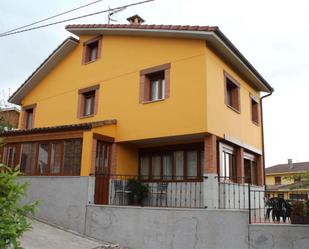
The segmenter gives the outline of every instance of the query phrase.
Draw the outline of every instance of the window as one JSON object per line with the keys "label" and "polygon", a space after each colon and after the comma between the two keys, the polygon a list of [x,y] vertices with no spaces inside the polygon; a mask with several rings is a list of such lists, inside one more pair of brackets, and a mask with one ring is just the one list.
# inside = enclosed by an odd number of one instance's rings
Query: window
{"label": "window", "polygon": [[237,183],[236,163],[236,159],[235,150],[233,147],[221,143],[220,146],[220,180],[225,181],[225,180],[229,180]]}
{"label": "window", "polygon": [[284,198],[284,194],[282,193],[278,193],[277,197],[278,195],[278,198]]}
{"label": "window", "polygon": [[23,118],[22,125],[22,129],[32,129],[34,125],[34,116],[36,105],[37,104],[33,104],[33,105],[26,106],[22,108],[23,112]]}
{"label": "window", "polygon": [[81,140],[70,140],[64,142],[64,157],[63,174],[66,175],[80,175],[81,158],[82,148],[82,144]]}
{"label": "window", "polygon": [[294,179],[294,183],[298,183],[301,182],[301,177],[299,176],[295,176]]}
{"label": "window", "polygon": [[281,177],[280,176],[276,176],[275,179],[275,183],[276,185],[280,185],[281,183]]}
{"label": "window", "polygon": [[162,99],[166,98],[165,97],[165,85],[164,72],[162,71],[157,74],[147,76],[149,80],[150,84],[150,97],[149,101],[154,101]]}
{"label": "window", "polygon": [[259,124],[259,106],[257,97],[251,95],[251,114],[252,122],[256,124]]}
{"label": "window", "polygon": [[81,158],[82,148],[82,139],[73,139],[71,140],[65,140],[53,142],[35,143],[26,143],[22,144],[21,156],[20,171],[28,175],[80,175]]}
{"label": "window", "polygon": [[169,98],[169,90],[170,86],[169,85],[170,79],[169,81],[170,75],[170,64],[165,64],[160,66],[159,66],[142,70],[140,73],[140,103],[150,102],[155,101],[162,100],[168,98]]}
{"label": "window", "polygon": [[20,171],[28,175],[35,174],[36,156],[37,144],[35,143],[25,143],[27,144],[22,144],[21,162],[20,167]]}
{"label": "window", "polygon": [[167,148],[161,152],[160,149],[152,149],[148,152],[140,152],[140,175],[141,179],[148,180],[161,180],[172,181],[193,180],[197,180],[201,179],[203,172],[204,153],[203,152],[202,145],[200,149],[193,149],[188,147],[181,149],[173,149],[173,147]]}
{"label": "window", "polygon": [[78,117],[81,118],[89,117],[94,115],[97,113],[98,105],[98,97],[99,89],[100,85],[96,85],[94,86],[82,89],[79,90],[79,94],[78,113]]}
{"label": "window", "polygon": [[83,93],[84,102],[84,106],[83,115],[86,116],[93,115],[94,113],[95,91],[91,91],[89,92]]}
{"label": "window", "polygon": [[227,106],[231,108],[237,112],[240,112],[240,88],[238,83],[230,76],[225,72],[224,71],[225,83],[225,102]]}
{"label": "window", "polygon": [[7,166],[11,168],[15,168],[19,163],[19,154],[20,146],[16,144],[10,144],[12,145],[8,145],[4,146],[3,151],[3,160],[2,162]]}
{"label": "window", "polygon": [[290,199],[293,200],[308,200],[308,193],[293,193],[289,194]]}
{"label": "window", "polygon": [[256,158],[255,156],[248,153],[244,153],[244,163],[245,183],[253,184],[254,185],[258,185],[258,169],[257,165]]}
{"label": "window", "polygon": [[100,36],[98,37],[97,37],[88,41],[84,42],[83,59],[83,64],[86,64],[95,61],[100,58],[101,46],[102,37]]}

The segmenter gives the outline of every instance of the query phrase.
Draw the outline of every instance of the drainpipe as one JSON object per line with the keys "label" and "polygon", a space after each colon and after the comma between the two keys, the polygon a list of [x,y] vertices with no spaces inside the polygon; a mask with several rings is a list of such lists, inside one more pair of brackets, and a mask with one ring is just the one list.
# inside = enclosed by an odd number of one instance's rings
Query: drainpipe
{"label": "drainpipe", "polygon": [[262,97],[261,97],[260,101],[261,99],[261,121],[262,137],[262,146],[263,162],[264,169],[263,171],[263,175],[265,188],[265,192],[267,190],[266,187],[266,183],[265,166],[265,152],[264,135],[264,130],[263,113],[263,99],[267,97],[271,96],[274,90],[272,88],[270,92],[270,93]]}

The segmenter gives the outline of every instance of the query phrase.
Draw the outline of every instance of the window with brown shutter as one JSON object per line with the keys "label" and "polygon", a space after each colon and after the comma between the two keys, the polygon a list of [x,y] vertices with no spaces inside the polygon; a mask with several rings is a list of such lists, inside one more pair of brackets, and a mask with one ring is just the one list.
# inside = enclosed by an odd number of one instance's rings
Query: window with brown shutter
{"label": "window with brown shutter", "polygon": [[96,86],[89,87],[82,89],[79,90],[78,105],[78,115],[77,113],[78,118],[82,118],[94,116],[97,112],[98,108],[98,102],[99,86],[101,85],[94,85]]}
{"label": "window with brown shutter", "polygon": [[100,58],[101,54],[101,48],[102,36],[99,36],[84,42],[83,47],[84,45],[83,52],[82,64],[86,64],[92,62],[93,62]]}
{"label": "window with brown shutter", "polygon": [[226,105],[235,111],[239,113],[240,111],[240,86],[228,73],[224,72],[225,84],[225,101]]}
{"label": "window with brown shutter", "polygon": [[251,112],[252,122],[258,125],[259,123],[259,106],[257,97],[256,97],[252,95],[250,95],[251,103]]}
{"label": "window with brown shutter", "polygon": [[21,128],[24,129],[32,129],[34,126],[34,118],[35,114],[36,104],[31,104],[33,105],[24,106],[22,109],[22,123]]}
{"label": "window with brown shutter", "polygon": [[276,185],[280,185],[281,183],[281,177],[280,176],[276,176],[275,179],[275,183]]}
{"label": "window with brown shutter", "polygon": [[158,66],[142,70],[140,73],[140,103],[144,103],[162,100],[169,98],[170,92],[170,64],[166,64]]}

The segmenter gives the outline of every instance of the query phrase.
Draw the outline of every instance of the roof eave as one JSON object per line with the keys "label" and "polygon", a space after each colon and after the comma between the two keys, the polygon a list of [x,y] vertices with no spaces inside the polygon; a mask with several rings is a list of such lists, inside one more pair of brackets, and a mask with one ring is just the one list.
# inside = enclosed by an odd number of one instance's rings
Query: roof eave
{"label": "roof eave", "polygon": [[47,72],[51,71],[54,67],[56,67],[58,63],[64,59],[66,55],[70,53],[77,45],[80,41],[73,37],[69,37],[60,44],[47,58],[28,78],[13,94],[9,99],[8,101],[13,104],[20,105],[22,100],[26,94],[30,92],[33,87],[38,83],[46,76]]}
{"label": "roof eave", "polygon": [[201,39],[205,40],[213,47],[229,62],[242,72],[248,79],[251,82],[256,86],[259,91],[266,92],[273,92],[274,90],[270,85],[258,72],[249,62],[237,49],[225,36],[217,27],[214,31],[202,31],[180,30],[167,30],[155,29],[113,28],[109,28],[95,27],[91,28],[87,27],[83,28],[73,28],[71,27],[66,29],[77,36],[84,35],[94,35],[103,34],[119,35],[154,36],[197,39]]}

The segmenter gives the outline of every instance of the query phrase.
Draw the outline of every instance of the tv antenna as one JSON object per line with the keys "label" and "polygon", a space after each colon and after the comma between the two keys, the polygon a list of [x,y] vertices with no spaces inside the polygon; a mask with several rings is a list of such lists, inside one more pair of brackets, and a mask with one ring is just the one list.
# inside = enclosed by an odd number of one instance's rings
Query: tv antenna
{"label": "tv antenna", "polygon": [[112,22],[110,21],[117,22],[117,20],[111,18],[113,15],[126,9],[126,7],[121,7],[117,9],[111,9],[109,5],[108,18],[108,24],[109,24]]}

